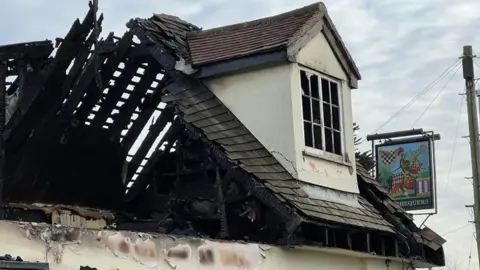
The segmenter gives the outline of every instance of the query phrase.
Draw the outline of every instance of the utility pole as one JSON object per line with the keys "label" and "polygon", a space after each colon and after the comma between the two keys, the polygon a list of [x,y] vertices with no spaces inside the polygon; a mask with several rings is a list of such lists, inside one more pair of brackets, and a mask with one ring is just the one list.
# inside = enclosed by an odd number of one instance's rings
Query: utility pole
{"label": "utility pole", "polygon": [[[467,107],[471,155],[472,177],[473,181],[474,201],[474,218],[476,233],[476,235],[480,235],[480,168],[479,134],[478,123],[478,115],[476,105],[476,98],[473,57],[474,58],[472,46],[468,45],[463,47],[462,65],[463,63],[463,75],[465,80],[466,90]],[[477,253],[480,261],[480,242],[477,237]]]}

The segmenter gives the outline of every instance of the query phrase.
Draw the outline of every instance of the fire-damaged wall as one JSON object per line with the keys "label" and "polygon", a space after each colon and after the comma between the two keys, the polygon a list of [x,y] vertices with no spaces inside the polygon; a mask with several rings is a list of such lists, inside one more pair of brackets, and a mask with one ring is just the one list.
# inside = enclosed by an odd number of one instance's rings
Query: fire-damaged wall
{"label": "fire-damaged wall", "polygon": [[211,241],[205,239],[168,236],[167,235],[85,229],[55,225],[33,223],[0,221],[0,254],[7,254],[20,257],[23,261],[38,262],[49,262],[49,269],[80,269],[86,266],[95,269],[139,269],[216,270],[242,270],[297,269],[301,270],[316,269],[360,270],[373,269],[402,269],[401,262],[390,262],[383,259],[371,259],[356,257],[351,254],[340,255],[341,251],[313,250],[274,247],[248,243]]}
{"label": "fire-damaged wall", "polygon": [[[24,150],[23,154],[16,156],[14,152],[7,161],[7,169],[15,168],[15,171],[8,171],[11,181],[7,181],[4,185],[4,200],[11,202],[34,202],[41,201],[45,203],[60,203],[76,205],[86,205],[99,208],[118,209],[122,205],[124,193],[121,176],[122,168],[127,152],[119,146],[119,142],[113,141],[106,135],[104,130],[94,130],[87,126],[71,127],[67,128],[54,122],[45,125],[23,146]],[[103,196],[99,194],[108,194],[108,196]],[[73,130],[66,133],[65,130]]]}

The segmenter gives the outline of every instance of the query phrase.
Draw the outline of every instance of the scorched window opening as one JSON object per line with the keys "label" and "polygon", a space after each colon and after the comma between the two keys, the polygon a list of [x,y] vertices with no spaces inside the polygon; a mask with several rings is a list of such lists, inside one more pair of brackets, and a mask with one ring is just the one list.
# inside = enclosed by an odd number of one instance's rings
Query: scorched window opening
{"label": "scorched window opening", "polygon": [[338,155],[342,155],[342,148],[343,150],[342,139],[341,108],[339,83],[331,79],[322,76],[313,72],[301,69],[300,74],[302,94],[303,122],[305,146],[321,150]]}

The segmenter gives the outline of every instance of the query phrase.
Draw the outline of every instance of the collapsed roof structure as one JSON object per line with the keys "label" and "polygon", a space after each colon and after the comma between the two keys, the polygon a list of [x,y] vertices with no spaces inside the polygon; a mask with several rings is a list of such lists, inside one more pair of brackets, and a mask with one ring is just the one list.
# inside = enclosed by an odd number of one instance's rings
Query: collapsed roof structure
{"label": "collapsed roof structure", "polygon": [[[1,147],[3,154],[1,177],[2,218],[50,222],[52,217],[38,203],[72,208],[88,217],[101,208],[113,214],[105,217],[116,229],[198,236],[219,239],[244,240],[281,245],[307,245],[333,247],[385,256],[406,258],[444,266],[443,239],[428,228],[418,229],[413,220],[361,166],[357,166],[361,209],[341,204],[312,198],[300,188],[297,180],[285,170],[275,158],[215,95],[202,82],[202,78],[235,71],[248,66],[288,60],[287,45],[300,38],[302,33],[321,22],[325,33],[351,79],[350,84],[355,85],[360,76],[323,5],[318,3],[288,13],[251,22],[206,31],[172,15],[158,14],[148,19],[132,19],[126,26],[130,29],[120,38],[111,33],[99,41],[102,17],[97,20],[93,5],[83,21],[76,20],[67,35],[54,43],[46,41],[0,46],[0,92],[5,103],[0,111],[0,128],[3,140]],[[149,131],[142,139],[142,130]],[[268,38],[263,37],[268,29]]]}

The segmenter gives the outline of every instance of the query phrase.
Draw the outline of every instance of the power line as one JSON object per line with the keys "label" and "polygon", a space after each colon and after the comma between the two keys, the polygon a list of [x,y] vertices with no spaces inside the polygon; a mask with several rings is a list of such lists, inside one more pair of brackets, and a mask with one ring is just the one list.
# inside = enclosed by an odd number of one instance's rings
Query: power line
{"label": "power line", "polygon": [[471,265],[472,251],[472,247],[473,241],[475,237],[475,233],[473,228],[472,236],[470,240],[470,244],[469,253],[468,261],[467,270],[469,270]]}
{"label": "power line", "polygon": [[459,129],[460,125],[463,106],[465,100],[464,96],[461,96],[460,108],[459,111],[457,121],[456,128],[452,150],[449,167],[448,174],[445,184],[444,192],[445,192],[448,186],[449,181],[451,177],[451,174],[454,157],[455,152],[458,138]]}
{"label": "power line", "polygon": [[466,224],[458,228],[447,232],[441,235],[443,237],[449,234],[454,233],[464,228],[467,228],[465,227],[472,225],[470,224]]}
{"label": "power line", "polygon": [[420,115],[414,122],[412,126],[412,130],[414,127],[418,122],[424,115],[435,101],[446,88],[448,85],[452,80],[457,73],[461,67],[461,65],[458,65],[458,67],[456,70],[445,84],[441,89],[435,96],[432,100]]}
{"label": "power line", "polygon": [[480,68],[480,66],[477,62],[473,61],[474,64],[479,68]]}
{"label": "power line", "polygon": [[374,133],[376,133],[382,128],[385,126],[392,120],[399,115],[404,111],[428,91],[434,87],[439,81],[443,79],[454,66],[460,62],[460,59],[456,59],[453,64],[452,64],[441,74],[431,83],[412,99],[395,113],[386,121],[375,130]]}

